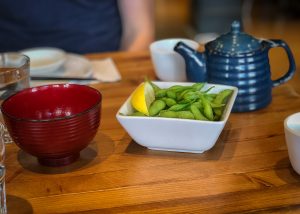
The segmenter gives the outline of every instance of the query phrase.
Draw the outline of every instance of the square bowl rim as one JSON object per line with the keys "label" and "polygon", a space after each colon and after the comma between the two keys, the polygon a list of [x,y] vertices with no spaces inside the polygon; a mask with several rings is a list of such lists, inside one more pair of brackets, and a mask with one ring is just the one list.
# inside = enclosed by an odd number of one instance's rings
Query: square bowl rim
{"label": "square bowl rim", "polygon": [[[234,86],[222,84],[218,84],[210,83],[205,82],[205,86],[209,87],[213,86],[226,88],[234,90],[228,102],[220,120],[216,121],[194,120],[190,119],[176,118],[154,117],[146,116],[133,116],[125,115],[121,114],[121,110],[129,103],[130,103],[131,98],[136,88],[140,86],[140,85],[144,83],[142,81],[131,93],[129,96],[121,106],[118,110],[116,114],[116,118],[120,119],[133,120],[145,120],[174,121],[179,121],[193,123],[201,123],[214,124],[223,123],[227,121],[231,112],[234,102],[237,96],[238,90],[238,88]],[[191,85],[197,83],[195,82],[174,82],[158,81],[154,81],[150,80],[155,84],[161,85]]]}

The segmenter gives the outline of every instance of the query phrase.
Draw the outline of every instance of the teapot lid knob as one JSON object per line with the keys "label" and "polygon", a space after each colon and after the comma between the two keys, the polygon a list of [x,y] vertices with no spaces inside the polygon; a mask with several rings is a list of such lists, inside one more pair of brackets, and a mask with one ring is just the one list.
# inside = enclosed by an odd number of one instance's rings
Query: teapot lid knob
{"label": "teapot lid knob", "polygon": [[231,31],[234,33],[239,33],[240,31],[241,25],[240,27],[240,22],[238,21],[234,21],[231,25]]}
{"label": "teapot lid knob", "polygon": [[242,25],[240,21],[234,20],[231,25],[231,30],[227,33],[223,34],[215,40],[211,41],[205,45],[205,49],[211,53],[216,54],[228,56],[238,55],[245,54],[256,51],[261,49],[262,46],[260,40],[257,39],[250,35],[243,32]]}

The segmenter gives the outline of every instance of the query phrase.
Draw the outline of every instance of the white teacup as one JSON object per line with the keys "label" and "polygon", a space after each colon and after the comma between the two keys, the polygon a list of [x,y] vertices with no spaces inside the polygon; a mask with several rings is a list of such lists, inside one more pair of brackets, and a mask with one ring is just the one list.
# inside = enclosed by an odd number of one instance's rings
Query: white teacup
{"label": "white teacup", "polygon": [[189,39],[174,38],[170,39],[159,40],[154,42],[150,45],[150,49],[152,61],[154,65],[156,75],[159,79],[163,81],[167,81],[178,82],[187,80],[186,75],[185,61],[182,56],[177,53],[173,49],[176,44],[181,41],[189,46],[194,49],[198,49],[199,45],[197,42]]}
{"label": "white teacup", "polygon": [[300,112],[291,115],[285,119],[284,124],[285,136],[288,149],[289,158],[292,166],[297,173],[300,174]]}

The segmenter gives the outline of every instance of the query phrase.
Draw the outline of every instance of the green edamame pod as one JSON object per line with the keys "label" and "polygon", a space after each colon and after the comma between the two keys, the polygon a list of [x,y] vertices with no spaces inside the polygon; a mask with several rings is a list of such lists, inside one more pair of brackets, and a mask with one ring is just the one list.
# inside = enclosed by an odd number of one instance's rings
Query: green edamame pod
{"label": "green edamame pod", "polygon": [[205,98],[210,102],[214,102],[212,101],[214,100],[216,96],[212,96],[209,94],[204,94]]}
{"label": "green edamame pod", "polygon": [[192,101],[186,100],[181,100],[176,103],[180,104],[184,104],[189,103]]}
{"label": "green edamame pod", "polygon": [[206,97],[202,95],[200,98],[201,98],[201,100],[203,107],[203,112],[205,117],[211,121],[215,120],[214,119],[214,113],[212,107],[211,108],[209,101],[205,98]]}
{"label": "green edamame pod", "polygon": [[195,106],[200,110],[204,109],[203,108],[203,106],[200,98],[198,101],[193,103],[194,107]]}
{"label": "green edamame pod", "polygon": [[178,111],[177,114],[178,119],[179,118],[186,119],[195,119],[193,113],[189,111]]}
{"label": "green edamame pod", "polygon": [[191,101],[184,100],[180,100],[180,101],[176,103],[181,104],[191,103],[189,102]]}
{"label": "green edamame pod", "polygon": [[211,100],[211,98],[215,99],[217,95],[216,93],[210,93],[205,95],[208,97],[210,97]]}
{"label": "green edamame pod", "polygon": [[216,104],[225,104],[232,93],[233,91],[230,89],[226,89],[218,93],[216,97],[213,102]]}
{"label": "green edamame pod", "polygon": [[156,115],[162,110],[166,107],[166,103],[162,100],[155,100],[150,106],[149,110],[149,114],[150,116],[154,116]]}
{"label": "green edamame pod", "polygon": [[183,97],[184,100],[190,101],[194,101],[199,98],[199,93],[197,92],[189,91],[191,92],[187,92]]}
{"label": "green edamame pod", "polygon": [[176,92],[175,92],[171,90],[167,90],[167,91],[166,93],[167,97],[171,98],[176,99]]}
{"label": "green edamame pod", "polygon": [[137,111],[135,112],[134,112],[128,116],[147,116],[142,113]]}
{"label": "green edamame pod", "polygon": [[221,108],[213,108],[213,110],[216,116],[217,115],[219,118],[221,116],[223,112],[223,108],[219,107]]}
{"label": "green edamame pod", "polygon": [[211,102],[210,103],[211,107],[214,108],[220,108],[225,106],[225,104],[218,104]]}
{"label": "green edamame pod", "polygon": [[224,105],[223,107],[215,108],[213,109],[215,114],[219,116],[219,118],[222,114],[224,109],[224,107],[227,102],[227,101],[231,95],[233,91],[230,89],[226,89],[218,93],[215,99],[214,99],[212,103],[213,103],[217,105],[225,104]]}
{"label": "green edamame pod", "polygon": [[199,91],[204,87],[205,83],[196,83],[192,85],[193,90],[195,91]]}
{"label": "green edamame pod", "polygon": [[190,109],[193,114],[195,119],[198,120],[208,120],[201,112],[195,104],[192,104],[190,107]]}
{"label": "green edamame pod", "polygon": [[162,110],[159,114],[159,117],[173,118],[177,118],[177,112],[173,111],[166,110]]}
{"label": "green edamame pod", "polygon": [[192,103],[188,103],[188,105],[184,108],[181,110],[186,111],[190,111],[190,107]]}
{"label": "green edamame pod", "polygon": [[182,92],[183,91],[187,89],[190,89],[192,87],[190,86],[185,86],[179,85],[176,85],[172,86],[168,89],[174,91],[176,93]]}
{"label": "green edamame pod", "polygon": [[155,97],[157,98],[161,98],[166,96],[166,94],[167,90],[165,89],[160,89],[155,92]]}
{"label": "green edamame pod", "polygon": [[186,108],[186,107],[190,105],[190,103],[186,103],[182,104],[176,104],[170,107],[168,110],[173,111],[180,111]]}
{"label": "green edamame pod", "polygon": [[191,91],[191,89],[187,89],[181,92],[177,95],[177,101],[178,101],[182,100],[184,95],[190,91]]}
{"label": "green edamame pod", "polygon": [[178,103],[174,100],[176,99],[169,98],[167,97],[163,99],[168,107],[170,107],[177,104]]}

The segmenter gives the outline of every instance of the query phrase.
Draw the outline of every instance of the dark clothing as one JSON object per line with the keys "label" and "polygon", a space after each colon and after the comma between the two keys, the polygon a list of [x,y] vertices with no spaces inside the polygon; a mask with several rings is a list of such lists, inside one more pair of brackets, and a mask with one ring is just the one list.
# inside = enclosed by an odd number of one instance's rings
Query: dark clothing
{"label": "dark clothing", "polygon": [[0,0],[0,52],[12,51],[16,51],[28,48],[37,47],[57,47],[65,50],[69,52],[80,53],[85,53],[100,52],[118,50],[120,46],[121,34],[122,33],[120,16],[117,3],[117,0]]}

